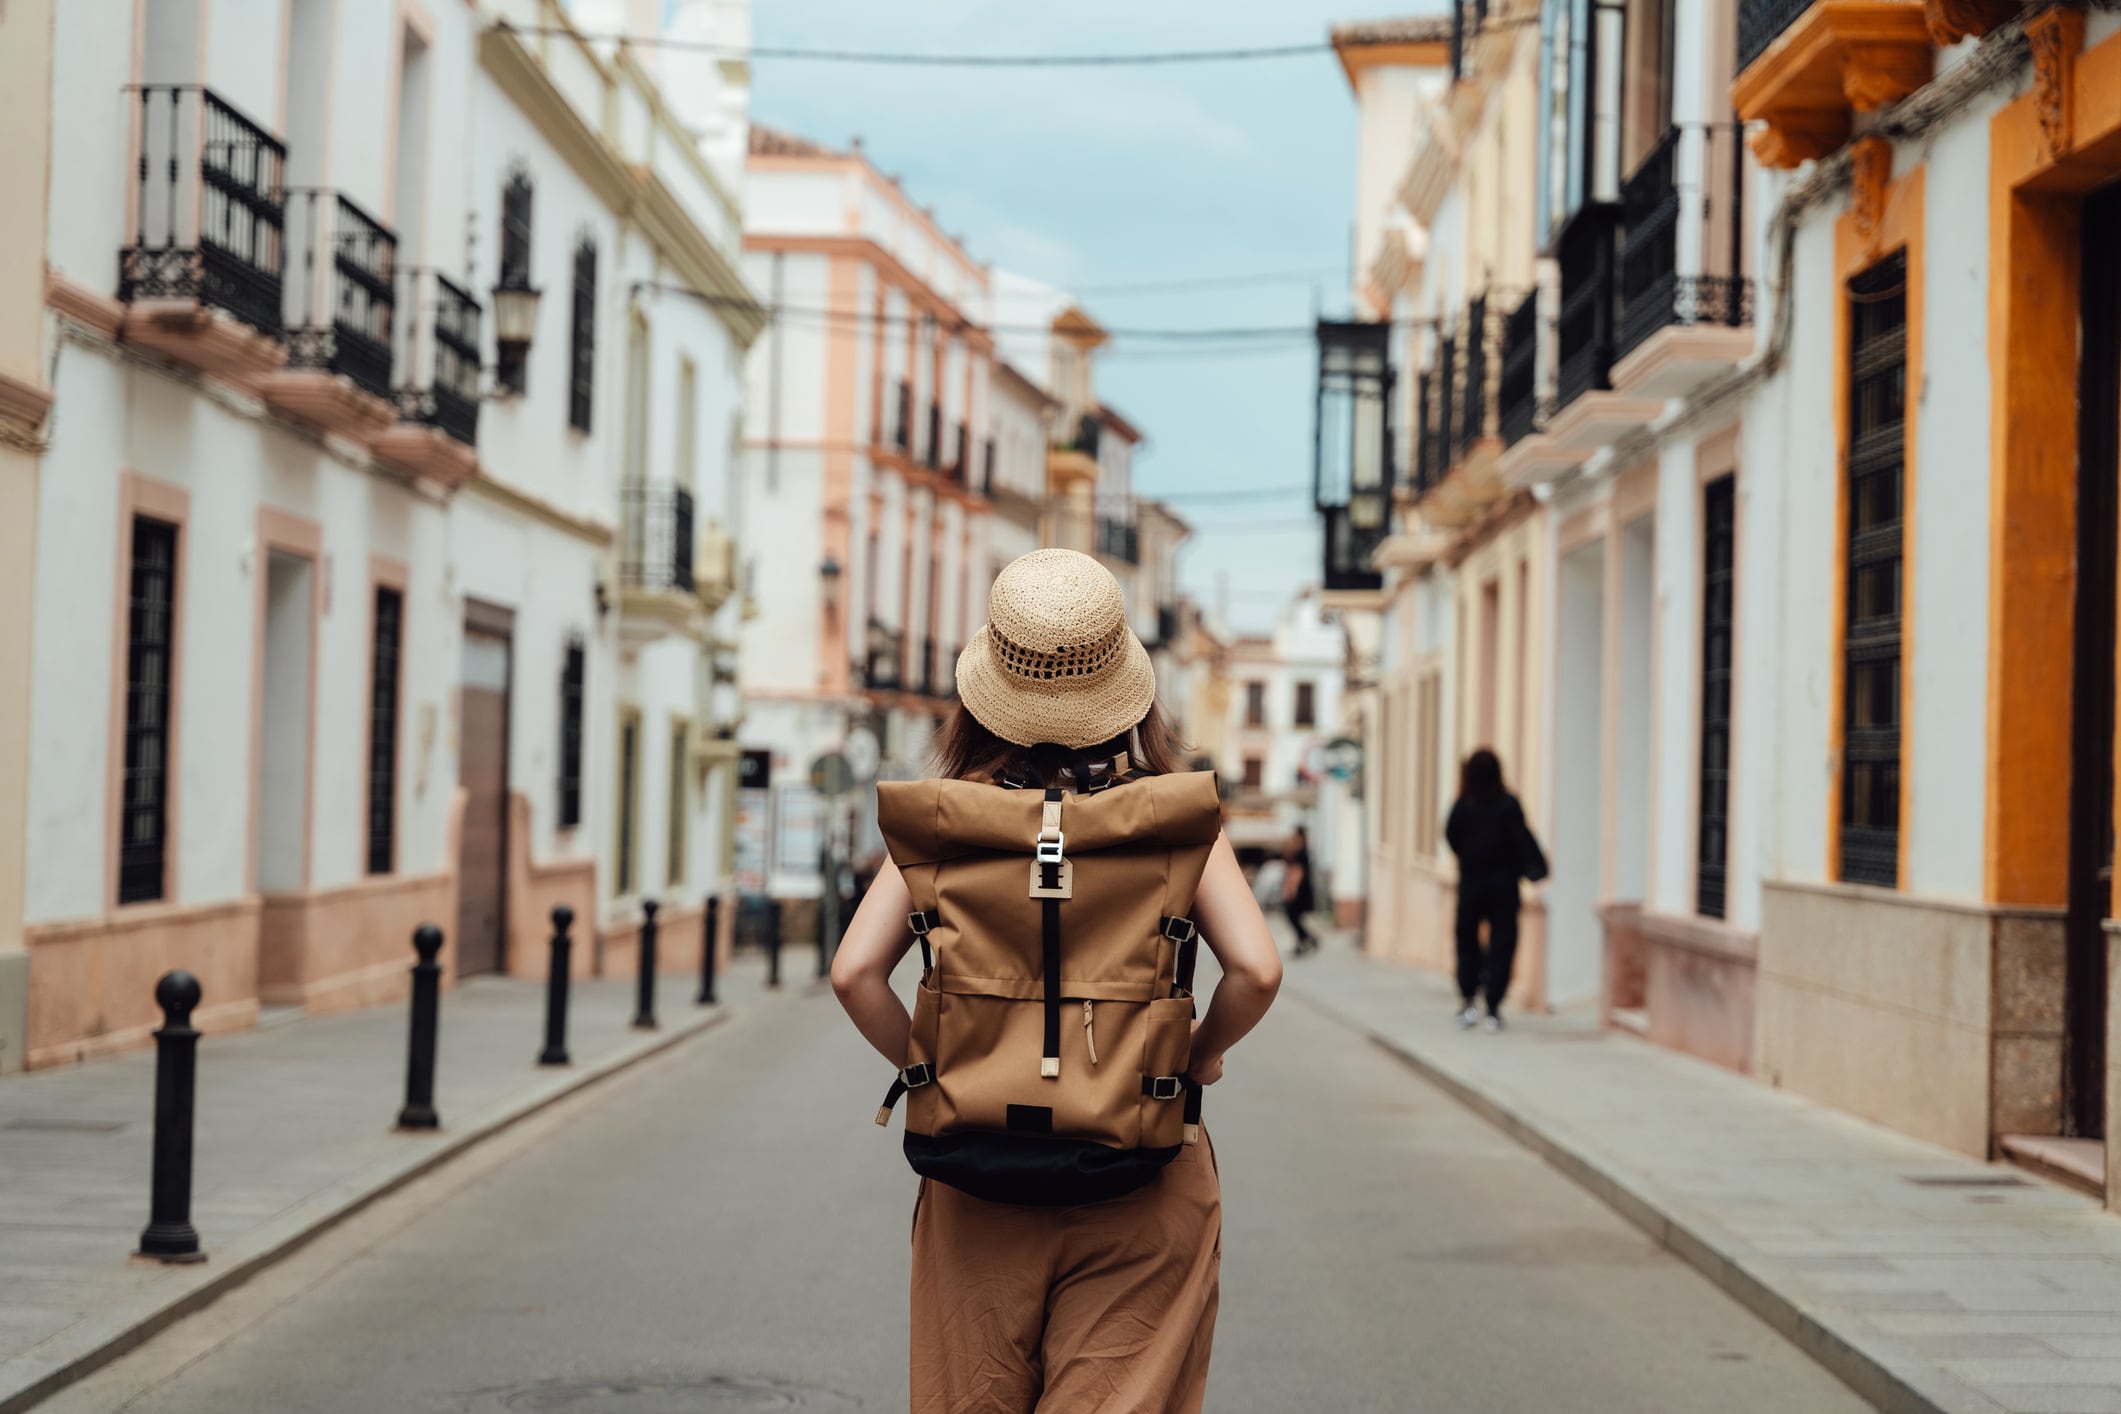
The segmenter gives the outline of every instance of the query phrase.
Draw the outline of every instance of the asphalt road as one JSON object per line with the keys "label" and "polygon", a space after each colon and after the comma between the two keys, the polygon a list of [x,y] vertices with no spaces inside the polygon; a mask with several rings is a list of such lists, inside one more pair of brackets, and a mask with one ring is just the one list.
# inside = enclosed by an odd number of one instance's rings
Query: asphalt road
{"label": "asphalt road", "polygon": [[[334,1230],[313,1246],[43,1406],[56,1414],[645,1414],[904,1410],[904,1295],[913,1180],[890,1136],[869,1123],[888,1073],[844,1023],[828,992],[797,990],[763,1003],[665,1057],[562,1105]],[[1343,1411],[1611,1411],[1627,1414],[1835,1414],[1869,1407],[1721,1292],[1543,1163],[1353,1034],[1292,998],[1237,1055],[1206,1107],[1225,1182],[1224,1293],[1208,1407],[1215,1414],[1339,1414]]]}

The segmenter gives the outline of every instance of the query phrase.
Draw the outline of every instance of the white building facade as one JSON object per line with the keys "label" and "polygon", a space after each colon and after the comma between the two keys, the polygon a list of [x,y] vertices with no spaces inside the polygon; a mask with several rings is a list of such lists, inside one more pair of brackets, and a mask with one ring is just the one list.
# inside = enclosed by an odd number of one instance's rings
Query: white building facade
{"label": "white building facade", "polygon": [[[690,360],[702,418],[694,484],[726,502],[738,355],[760,321],[736,273],[733,171],[718,194],[698,144],[626,55],[594,51],[553,3],[372,7],[303,0],[265,9],[206,0],[139,0],[136,46],[117,45],[89,7],[61,8],[54,31],[53,177],[47,317],[55,349],[52,420],[38,508],[28,796],[29,1064],[58,1063],[141,1042],[154,1021],[153,979],[174,965],[201,977],[204,1026],[242,1026],[265,1004],[325,1009],[381,1000],[402,990],[415,925],[442,925],[447,973],[542,970],[552,904],[574,908],[582,967],[629,917],[597,884],[616,824],[617,719],[630,700],[712,724],[697,681],[652,690],[629,682],[621,475],[636,381],[626,361],[631,272],[649,269],[721,301],[666,349],[665,368]],[[685,822],[711,856],[720,809],[698,789]],[[711,640],[711,602],[694,595],[695,644]],[[688,893],[714,871],[687,860]]]}

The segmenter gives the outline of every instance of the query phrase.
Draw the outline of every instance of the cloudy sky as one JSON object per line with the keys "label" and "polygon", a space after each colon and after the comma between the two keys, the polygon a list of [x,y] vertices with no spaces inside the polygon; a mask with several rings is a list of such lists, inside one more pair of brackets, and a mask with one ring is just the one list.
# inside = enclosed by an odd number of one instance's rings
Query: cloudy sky
{"label": "cloudy sky", "polygon": [[[761,58],[754,66],[753,119],[837,146],[859,134],[874,161],[982,258],[1075,292],[1108,328],[1307,326],[1317,310],[1345,313],[1355,151],[1352,97],[1331,53],[1241,63],[1163,67],[1022,70],[857,67]],[[1196,528],[1183,562],[1187,587],[1241,629],[1265,628],[1291,592],[1318,575],[1319,541],[1309,499],[1314,352],[1301,337],[1176,355],[1155,340],[1117,338],[1099,371],[1103,396],[1151,436],[1136,473],[1139,493],[1169,496]],[[1331,22],[1430,9],[1350,0],[1077,0],[1063,7],[1016,0],[753,0],[755,44],[928,52],[1099,52],[1238,47],[1322,41]],[[1202,287],[1199,281],[1277,272],[1276,282]]]}

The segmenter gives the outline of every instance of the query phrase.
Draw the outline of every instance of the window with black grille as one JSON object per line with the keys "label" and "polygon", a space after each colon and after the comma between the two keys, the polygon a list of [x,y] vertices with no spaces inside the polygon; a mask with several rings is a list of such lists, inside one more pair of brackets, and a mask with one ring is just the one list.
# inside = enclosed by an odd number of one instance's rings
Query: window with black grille
{"label": "window with black grille", "polygon": [[1892,257],[1850,281],[1850,398],[1846,479],[1845,618],[1839,874],[1843,881],[1897,887],[1901,778],[1902,557],[1907,343],[1905,254]]}
{"label": "window with black grille", "polygon": [[566,645],[560,684],[557,827],[565,830],[579,825],[581,818],[581,790],[586,650],[581,638],[575,637]]}
{"label": "window with black grille", "polygon": [[174,641],[174,600],[179,528],[168,522],[136,516],[132,526],[127,645],[123,792],[117,901],[122,904],[165,898],[167,833],[168,756]]}
{"label": "window with black grille", "polygon": [[639,721],[629,716],[622,724],[619,745],[619,790],[615,872],[617,893],[622,896],[633,892],[636,885],[635,850],[636,840],[635,821],[640,734]]}
{"label": "window with black grille", "polygon": [[1700,696],[1700,754],[1697,811],[1697,912],[1716,919],[1726,916],[1735,536],[1735,478],[1727,474],[1709,483],[1704,492],[1703,620]]}
{"label": "window with black grille", "polygon": [[591,429],[594,380],[597,254],[594,242],[586,238],[577,247],[573,263],[569,418],[570,426],[585,432]]}
{"label": "window with black grille", "polygon": [[376,586],[373,617],[367,820],[367,873],[391,874],[395,861],[395,787],[403,598],[401,590],[388,586]]}

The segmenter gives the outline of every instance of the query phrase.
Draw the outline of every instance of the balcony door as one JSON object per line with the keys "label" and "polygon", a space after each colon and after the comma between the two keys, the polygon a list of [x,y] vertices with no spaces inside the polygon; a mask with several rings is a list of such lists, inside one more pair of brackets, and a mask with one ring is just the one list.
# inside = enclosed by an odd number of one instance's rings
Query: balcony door
{"label": "balcony door", "polygon": [[2078,543],[2073,698],[2067,951],[2065,977],[2065,1130],[2074,1136],[2099,1137],[2104,1125],[2108,975],[2106,923],[2112,911],[2114,855],[2117,516],[2121,508],[2121,276],[2110,255],[2121,244],[2121,183],[2092,194],[2083,204],[2079,387]]}

